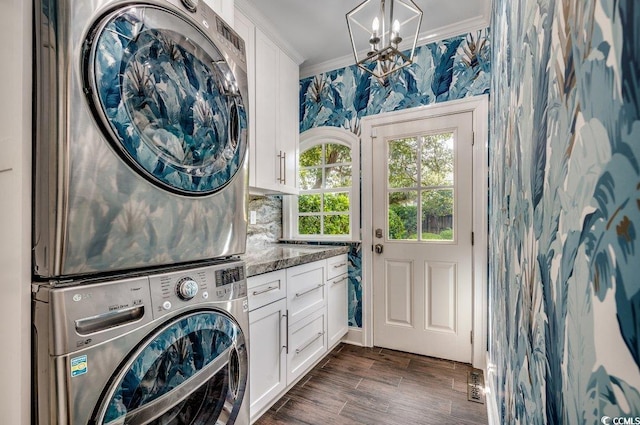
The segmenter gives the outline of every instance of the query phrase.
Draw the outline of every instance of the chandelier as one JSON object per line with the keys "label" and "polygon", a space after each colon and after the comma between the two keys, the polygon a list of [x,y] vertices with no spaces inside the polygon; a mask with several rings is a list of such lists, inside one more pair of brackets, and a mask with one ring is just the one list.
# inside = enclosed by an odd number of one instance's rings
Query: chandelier
{"label": "chandelier", "polygon": [[[356,63],[360,68],[382,81],[390,74],[409,65],[413,62],[413,58],[419,34],[423,11],[411,0],[366,0],[346,14],[347,23],[353,51]],[[403,44],[403,36],[412,37]],[[402,53],[401,49],[405,49],[406,53]]]}

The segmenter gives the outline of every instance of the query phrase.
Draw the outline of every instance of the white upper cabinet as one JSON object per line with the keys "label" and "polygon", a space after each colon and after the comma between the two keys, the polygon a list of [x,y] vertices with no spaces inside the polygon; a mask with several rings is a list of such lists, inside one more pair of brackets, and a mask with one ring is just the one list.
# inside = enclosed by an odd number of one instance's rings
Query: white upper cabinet
{"label": "white upper cabinet", "polygon": [[248,124],[249,142],[249,152],[248,156],[249,164],[249,187],[255,187],[256,176],[255,171],[255,145],[256,147],[255,133],[256,123],[255,118],[256,114],[255,77],[255,25],[243,14],[236,9],[234,17],[234,30],[244,39],[247,62],[247,67],[248,89],[249,97],[248,106],[245,102],[245,107],[248,108],[249,126]]}
{"label": "white upper cabinet", "polygon": [[205,3],[226,21],[230,25],[234,23],[234,0],[204,0]]}
{"label": "white upper cabinet", "polygon": [[281,51],[279,55],[278,74],[279,99],[276,105],[279,114],[276,121],[278,125],[276,133],[276,147],[282,166],[282,171],[276,170],[278,188],[280,192],[298,194],[297,174],[299,135],[299,66],[287,55]]}
{"label": "white upper cabinet", "polygon": [[251,192],[260,194],[275,193],[297,194],[297,164],[299,133],[299,66],[270,36],[240,11],[235,10],[235,29],[243,38],[247,47],[247,55],[249,86],[249,145],[250,171],[249,186]]}

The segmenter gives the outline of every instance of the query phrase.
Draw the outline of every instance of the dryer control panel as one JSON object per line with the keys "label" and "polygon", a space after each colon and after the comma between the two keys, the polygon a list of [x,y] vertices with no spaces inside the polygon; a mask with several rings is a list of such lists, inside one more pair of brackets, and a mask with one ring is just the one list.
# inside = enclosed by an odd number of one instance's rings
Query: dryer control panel
{"label": "dryer control panel", "polygon": [[245,266],[243,262],[236,262],[204,267],[195,269],[190,269],[149,276],[151,292],[153,314],[155,318],[187,306],[196,308],[197,304],[223,302],[247,297],[247,288]]}

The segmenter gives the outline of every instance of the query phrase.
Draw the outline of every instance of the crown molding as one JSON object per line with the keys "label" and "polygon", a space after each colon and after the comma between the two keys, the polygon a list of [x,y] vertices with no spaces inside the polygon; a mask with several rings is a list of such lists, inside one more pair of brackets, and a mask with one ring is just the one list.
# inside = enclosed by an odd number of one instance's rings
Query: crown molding
{"label": "crown molding", "polygon": [[[481,15],[452,24],[421,32],[419,35],[416,47],[428,44],[475,31],[484,29],[490,26],[490,11],[488,10]],[[300,69],[300,78],[302,79],[338,69],[344,68],[355,64],[353,53],[317,64],[302,65]],[[409,49],[411,45],[403,46],[404,49]],[[243,0],[235,0],[238,2]]]}
{"label": "crown molding", "polygon": [[282,50],[295,62],[299,65],[304,62],[305,58],[288,42],[283,38],[274,25],[267,20],[259,11],[246,0],[235,0],[235,7],[248,18],[262,31]]}

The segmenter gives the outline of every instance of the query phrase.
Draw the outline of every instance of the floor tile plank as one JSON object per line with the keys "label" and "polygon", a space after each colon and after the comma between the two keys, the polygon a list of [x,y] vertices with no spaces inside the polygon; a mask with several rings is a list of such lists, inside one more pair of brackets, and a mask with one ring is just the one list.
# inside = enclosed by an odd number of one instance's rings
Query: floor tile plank
{"label": "floor tile plank", "polygon": [[445,423],[465,425],[487,425],[486,405],[467,401],[467,371],[472,369],[470,365],[377,347],[369,348],[340,344],[256,422],[255,425],[271,425],[275,424],[296,425],[300,424],[311,425],[361,425],[365,424],[386,425],[439,425]]}

